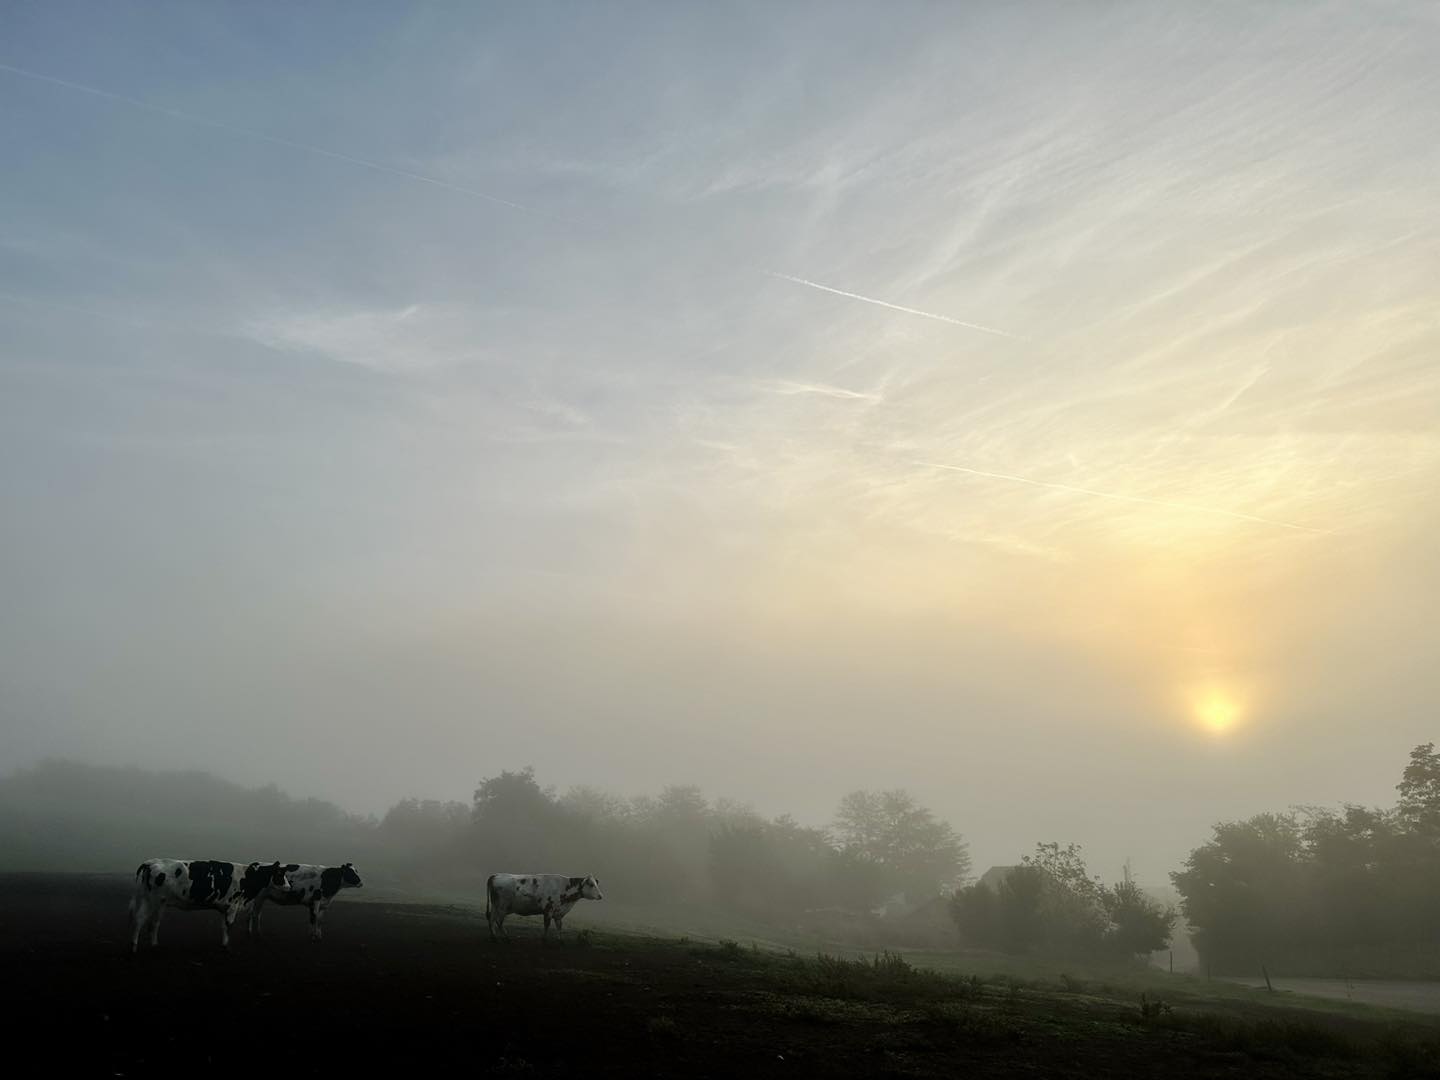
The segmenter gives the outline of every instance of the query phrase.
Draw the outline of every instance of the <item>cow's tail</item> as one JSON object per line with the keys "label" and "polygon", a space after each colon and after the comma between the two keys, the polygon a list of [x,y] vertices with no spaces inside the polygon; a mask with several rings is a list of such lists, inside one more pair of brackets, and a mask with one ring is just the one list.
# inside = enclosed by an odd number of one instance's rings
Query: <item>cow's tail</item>
{"label": "cow's tail", "polygon": [[486,913],[487,924],[491,923],[491,910],[492,904],[497,902],[495,895],[495,875],[491,875],[487,878],[486,887]]}
{"label": "cow's tail", "polygon": [[129,913],[133,918],[137,900],[141,893],[149,889],[151,873],[151,863],[147,861],[140,864],[135,873],[135,888],[132,894],[129,905]]}

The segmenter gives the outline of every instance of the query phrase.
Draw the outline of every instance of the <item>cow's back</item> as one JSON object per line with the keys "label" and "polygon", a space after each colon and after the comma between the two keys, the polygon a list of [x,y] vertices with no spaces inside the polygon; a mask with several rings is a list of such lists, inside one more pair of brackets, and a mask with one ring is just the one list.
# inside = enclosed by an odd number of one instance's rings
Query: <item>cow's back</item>
{"label": "cow's back", "polygon": [[487,903],[501,914],[531,915],[542,914],[548,901],[553,904],[559,900],[570,880],[566,875],[552,874],[493,874],[487,881]]}
{"label": "cow's back", "polygon": [[136,872],[137,890],[148,898],[181,908],[223,907],[236,892],[243,868],[233,863],[208,860],[186,860],[155,858],[142,863]]}
{"label": "cow's back", "polygon": [[307,904],[320,896],[322,888],[322,880],[325,867],[317,864],[291,864],[283,867],[291,887],[288,892],[272,884],[268,886],[264,894],[265,900],[283,905]]}

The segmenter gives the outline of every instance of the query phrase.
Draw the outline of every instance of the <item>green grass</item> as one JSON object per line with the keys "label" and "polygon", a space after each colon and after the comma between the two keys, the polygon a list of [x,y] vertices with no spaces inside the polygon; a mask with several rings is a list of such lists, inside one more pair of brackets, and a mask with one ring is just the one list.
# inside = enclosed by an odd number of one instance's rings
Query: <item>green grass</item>
{"label": "green grass", "polygon": [[[704,910],[635,909],[607,903],[582,905],[572,916],[563,947],[583,950],[602,962],[605,955],[664,966],[670,962],[707,971],[714,1008],[740,1011],[765,1030],[793,1028],[840,1037],[859,1031],[903,1058],[920,1046],[1021,1056],[1038,1047],[1084,1044],[1092,1055],[1115,1052],[1160,1058],[1191,1050],[1270,1063],[1284,1075],[1440,1075],[1440,1017],[1263,990],[1135,966],[1097,965],[939,949],[864,950],[842,942],[828,942]],[[648,1038],[659,1044],[689,1037],[692,1023],[663,1011],[641,1020]],[[480,923],[484,905],[454,894],[428,899]],[[518,939],[539,937],[538,920],[516,920],[509,929]]]}
{"label": "green grass", "polygon": [[[633,948],[638,937],[650,945],[708,950],[726,963],[754,963],[764,959],[820,958],[805,978],[820,981],[828,987],[792,985],[790,992],[840,999],[863,997],[878,979],[887,983],[886,994],[904,985],[925,986],[935,976],[972,987],[1002,988],[1006,993],[1031,991],[1099,1002],[1118,1002],[1138,1012],[1141,996],[1187,1014],[1199,1011],[1238,1021],[1274,1009],[1377,1022],[1401,1022],[1440,1027],[1440,1017],[1348,1001],[1265,990],[1190,974],[1172,974],[1151,966],[1009,955],[952,948],[869,948],[827,936],[795,932],[719,910],[684,906],[641,907],[609,901],[580,904],[569,918],[565,938],[581,947]],[[455,913],[483,920],[483,892],[449,891],[422,895],[367,888],[363,900],[444,907]],[[506,929],[523,935],[532,921],[538,933],[539,920],[511,920]],[[862,977],[859,964],[868,965],[871,973]]]}

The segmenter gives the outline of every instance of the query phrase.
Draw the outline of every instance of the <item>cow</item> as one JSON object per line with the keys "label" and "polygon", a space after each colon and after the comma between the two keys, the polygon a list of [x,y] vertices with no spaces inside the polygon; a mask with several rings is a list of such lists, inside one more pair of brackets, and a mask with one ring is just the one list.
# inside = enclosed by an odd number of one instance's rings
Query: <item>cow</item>
{"label": "cow", "polygon": [[360,888],[364,884],[351,863],[334,866],[290,863],[284,867],[290,886],[289,890],[272,886],[263,891],[250,907],[248,930],[250,934],[259,936],[261,915],[265,903],[272,902],[284,906],[302,905],[308,906],[312,940],[321,940],[323,918],[335,896],[344,888]]}
{"label": "cow", "polygon": [[523,916],[543,915],[545,938],[553,920],[559,934],[563,929],[563,919],[580,899],[603,900],[598,881],[594,876],[575,877],[553,874],[493,874],[486,880],[487,898],[486,917],[491,939],[495,939],[497,929],[502,938],[508,938],[503,926],[505,918],[511,914]]}
{"label": "cow", "polygon": [[269,865],[256,862],[247,864],[202,860],[151,859],[140,864],[135,875],[135,887],[129,907],[131,952],[137,952],[140,934],[148,925],[150,946],[157,945],[159,924],[165,908],[170,905],[183,910],[211,909],[222,913],[222,947],[228,947],[230,929],[241,909],[253,904],[267,889],[289,890],[289,883],[284,869],[278,861]]}

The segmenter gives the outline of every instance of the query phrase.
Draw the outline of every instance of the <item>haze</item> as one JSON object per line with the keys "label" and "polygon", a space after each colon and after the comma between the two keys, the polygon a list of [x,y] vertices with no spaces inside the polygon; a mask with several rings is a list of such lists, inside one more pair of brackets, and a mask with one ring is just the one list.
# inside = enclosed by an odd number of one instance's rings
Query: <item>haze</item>
{"label": "haze", "polygon": [[850,789],[904,787],[966,834],[977,872],[1050,839],[1079,842],[1107,877],[1129,856],[1143,879],[1161,880],[1217,821],[1296,803],[1392,803],[1397,760],[1435,734],[1440,283],[1440,21],[1431,5],[521,5],[429,8],[9,3],[0,19],[0,670],[0,762],[13,769],[49,756],[213,771],[378,813],[403,795],[467,799],[478,778],[532,763],[541,782],[637,793],[680,782],[822,824]]}

